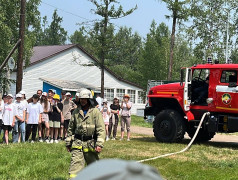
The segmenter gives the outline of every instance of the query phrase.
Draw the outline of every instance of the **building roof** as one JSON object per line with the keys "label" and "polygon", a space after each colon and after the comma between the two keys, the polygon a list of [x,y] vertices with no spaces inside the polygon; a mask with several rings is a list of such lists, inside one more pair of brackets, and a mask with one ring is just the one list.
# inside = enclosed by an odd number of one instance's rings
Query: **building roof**
{"label": "building roof", "polygon": [[100,89],[94,86],[88,85],[88,84],[76,81],[60,80],[56,79],[44,78],[40,78],[40,80],[58,88],[63,89],[61,90],[72,91],[76,91],[81,88],[89,88],[93,90],[95,92],[100,92]]}
{"label": "building roof", "polygon": [[[70,44],[68,45],[59,45],[41,46],[37,46],[33,47],[33,54],[30,60],[30,62],[29,66],[36,64],[48,59],[70,49],[74,48],[78,48],[82,51],[98,64],[100,64],[100,61],[92,55],[85,50],[84,48],[79,45],[75,44]],[[120,81],[124,82],[139,88],[144,89],[138,85],[134,83],[124,79],[117,75],[112,71],[106,67],[105,68],[106,72],[107,71],[113,76]]]}

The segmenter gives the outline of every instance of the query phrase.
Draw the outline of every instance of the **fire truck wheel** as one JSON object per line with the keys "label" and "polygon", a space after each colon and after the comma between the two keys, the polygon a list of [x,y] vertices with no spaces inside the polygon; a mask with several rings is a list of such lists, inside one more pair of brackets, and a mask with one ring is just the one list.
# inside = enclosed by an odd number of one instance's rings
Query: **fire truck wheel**
{"label": "fire truck wheel", "polygon": [[[200,129],[195,140],[195,141],[200,142],[208,141],[210,140],[214,137],[215,133],[216,132],[208,132],[208,131],[204,129]],[[193,138],[194,134],[195,134],[196,128],[195,128],[191,126],[189,126],[187,130],[187,132],[190,138]]]}
{"label": "fire truck wheel", "polygon": [[185,130],[184,120],[180,113],[174,110],[164,110],[160,112],[156,117],[153,124],[153,129],[154,135],[159,142],[166,142],[170,143],[175,142],[179,142],[184,138]]}

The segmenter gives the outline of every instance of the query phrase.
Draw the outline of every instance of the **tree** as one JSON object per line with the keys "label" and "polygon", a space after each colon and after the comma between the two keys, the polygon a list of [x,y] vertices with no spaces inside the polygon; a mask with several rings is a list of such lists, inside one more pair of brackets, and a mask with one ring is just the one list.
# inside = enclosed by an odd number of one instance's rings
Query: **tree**
{"label": "tree", "polygon": [[41,27],[41,29],[39,29],[38,34],[39,35],[37,41],[35,45],[60,45],[65,44],[65,42],[67,39],[67,32],[61,25],[63,18],[58,16],[57,11],[58,10],[55,10],[52,16],[52,21],[48,27],[46,27],[48,22],[46,17],[47,16],[43,17],[43,31]]}
{"label": "tree", "polygon": [[[18,0],[1,0],[0,3],[0,34],[5,38],[1,38],[0,43],[1,41],[0,54],[0,62],[1,64],[8,54],[13,45],[18,41],[19,37],[19,23],[20,5],[20,1]],[[26,67],[29,63],[29,60],[32,53],[32,48],[36,40],[35,35],[36,30],[40,27],[40,12],[38,11],[38,7],[40,3],[40,0],[31,0],[26,3],[26,21],[25,26],[26,32],[25,30],[24,51],[23,57]],[[7,75],[6,76],[7,71],[1,73],[1,80],[0,78],[1,90],[4,86],[5,91],[8,92],[7,85],[11,82],[12,82]],[[13,57],[16,61],[16,54],[17,53],[13,54]]]}
{"label": "tree", "polygon": [[147,35],[147,36],[144,47],[142,51],[142,55],[139,61],[139,70],[142,76],[140,84],[145,90],[147,85],[148,80],[165,80],[168,71],[167,70],[167,66],[169,58],[169,42],[170,40],[168,27],[163,23],[162,23],[157,27],[156,28],[157,24],[153,21],[150,28],[150,32]]}
{"label": "tree", "polygon": [[172,78],[173,59],[174,53],[175,37],[176,29],[176,25],[179,20],[180,22],[180,23],[187,20],[189,15],[189,10],[187,6],[189,1],[189,0],[180,1],[180,3],[179,0],[161,0],[167,4],[167,8],[171,11],[172,11],[172,15],[171,16],[167,16],[167,18],[172,17],[173,21],[172,26],[171,40],[170,47],[170,58],[169,67],[168,76],[168,80],[171,80]]}
{"label": "tree", "polygon": [[74,34],[70,36],[69,39],[71,42],[71,43],[75,44],[79,44],[83,47],[85,47],[87,44],[87,40],[88,38],[86,34],[85,36],[85,31],[86,33],[84,26],[83,26],[78,30],[77,30],[73,33]]}
{"label": "tree", "polygon": [[[192,21],[192,25],[187,29],[187,33],[190,37],[196,44],[197,50],[200,49],[200,55],[203,55],[202,59],[206,60],[209,56],[213,58],[221,59],[225,59],[225,56],[226,43],[227,39],[230,47],[235,39],[236,31],[237,27],[233,18],[237,9],[237,0],[215,0],[217,1],[205,0],[201,1],[197,0],[193,0],[191,3],[191,13],[193,14]],[[229,37],[226,37],[228,33]]]}
{"label": "tree", "polygon": [[98,37],[97,37],[100,43],[99,52],[99,57],[101,61],[100,63],[101,73],[101,96],[104,97],[104,66],[105,56],[108,54],[109,48],[107,45],[108,37],[107,39],[108,27],[109,23],[111,19],[116,19],[124,17],[132,13],[137,7],[131,9],[127,11],[124,11],[122,6],[120,5],[117,9],[115,5],[121,4],[118,1],[114,0],[88,0],[94,4],[96,8],[96,9],[93,10],[94,13],[102,17],[102,20],[98,23],[97,23],[100,28],[100,33]]}

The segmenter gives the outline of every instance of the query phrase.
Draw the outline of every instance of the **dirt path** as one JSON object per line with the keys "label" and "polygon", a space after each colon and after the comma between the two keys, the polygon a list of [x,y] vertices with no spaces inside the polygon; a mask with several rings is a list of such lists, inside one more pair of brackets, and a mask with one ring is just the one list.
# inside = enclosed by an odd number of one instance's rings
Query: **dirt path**
{"label": "dirt path", "polygon": [[[212,140],[210,141],[215,142],[223,142],[236,143],[238,146],[238,137],[237,135],[221,134],[216,134]],[[153,136],[154,135],[153,133],[153,129],[151,128],[140,127],[132,126],[131,128],[131,132],[138,134],[141,134]],[[186,134],[185,133],[185,138],[188,139],[190,139],[188,135]]]}

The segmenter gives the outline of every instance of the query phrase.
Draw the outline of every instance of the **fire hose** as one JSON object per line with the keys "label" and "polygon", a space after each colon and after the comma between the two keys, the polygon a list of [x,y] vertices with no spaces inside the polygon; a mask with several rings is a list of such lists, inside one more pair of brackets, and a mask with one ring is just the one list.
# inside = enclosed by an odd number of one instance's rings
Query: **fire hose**
{"label": "fire hose", "polygon": [[207,114],[208,115],[211,113],[207,112],[205,113],[204,113],[198,126],[196,130],[194,135],[188,145],[183,149],[181,151],[170,153],[165,154],[161,155],[155,157],[142,160],[137,161],[137,162],[141,162],[140,163],[148,161],[153,160],[160,158],[169,156],[179,154],[184,152],[188,150],[189,150],[189,149],[193,143],[195,139],[196,138],[199,131],[204,120]]}

